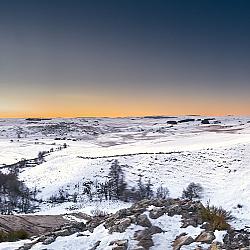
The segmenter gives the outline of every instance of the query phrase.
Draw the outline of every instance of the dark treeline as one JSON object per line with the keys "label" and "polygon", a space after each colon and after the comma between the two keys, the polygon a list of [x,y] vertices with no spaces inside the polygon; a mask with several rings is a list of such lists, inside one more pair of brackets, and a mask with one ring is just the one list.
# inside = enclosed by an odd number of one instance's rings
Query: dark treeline
{"label": "dark treeline", "polygon": [[3,214],[12,214],[13,211],[27,213],[32,211],[34,207],[33,208],[32,203],[31,201],[35,199],[36,193],[36,191],[31,192],[24,184],[23,182],[19,181],[16,173],[12,173],[6,174],[0,173],[0,213]]}

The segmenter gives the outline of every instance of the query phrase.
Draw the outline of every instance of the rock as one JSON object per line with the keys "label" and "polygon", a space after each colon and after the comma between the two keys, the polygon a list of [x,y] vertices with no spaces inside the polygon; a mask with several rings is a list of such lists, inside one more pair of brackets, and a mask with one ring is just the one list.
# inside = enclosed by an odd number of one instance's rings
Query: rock
{"label": "rock", "polygon": [[89,215],[81,212],[76,212],[78,213],[74,213],[70,214],[80,219],[83,219],[87,221],[91,220],[93,218]]}
{"label": "rock", "polygon": [[29,234],[29,236],[35,236],[45,234],[46,232],[50,232],[56,230],[68,223],[70,222],[62,216],[64,215],[31,215],[33,216],[27,215],[0,215],[0,230],[8,232],[10,231],[14,231],[23,230]]}
{"label": "rock", "polygon": [[48,237],[44,240],[42,244],[44,245],[48,245],[54,242],[56,238],[55,236],[50,236]]}
{"label": "rock", "polygon": [[137,241],[139,241],[138,246],[140,246],[147,250],[148,249],[152,246],[154,245],[152,238],[152,235],[163,232],[164,231],[160,228],[156,226],[152,226],[152,227],[144,229],[145,230],[140,230],[135,232],[134,236]]}
{"label": "rock", "polygon": [[72,234],[70,231],[70,230],[65,229],[63,230],[62,230],[54,232],[54,234],[56,237],[61,236],[68,236]]}
{"label": "rock", "polygon": [[205,224],[204,222],[200,228],[203,229],[205,229],[205,231],[208,231],[210,227],[210,224],[207,222],[205,222]]}
{"label": "rock", "polygon": [[91,249],[88,250],[96,250],[99,245],[100,245],[101,241],[97,241]]}
{"label": "rock", "polygon": [[115,225],[110,228],[109,233],[118,232],[122,233],[123,232],[131,225],[131,219],[129,218],[126,218],[119,220],[115,222]]}
{"label": "rock", "polygon": [[215,236],[213,232],[207,232],[205,231],[203,232],[198,236],[197,237],[195,240],[197,242],[199,242],[211,244],[212,242],[215,238]]}
{"label": "rock", "polygon": [[168,215],[170,216],[179,215],[183,212],[181,207],[180,204],[177,204],[169,206],[168,211]]}
{"label": "rock", "polygon": [[111,248],[113,249],[111,250],[125,250],[128,249],[122,246],[115,246]]}
{"label": "rock", "polygon": [[151,227],[152,225],[147,216],[148,215],[142,214],[138,216],[136,221],[138,225],[142,226],[143,227]]}
{"label": "rock", "polygon": [[148,236],[149,235],[151,236],[155,234],[162,233],[163,231],[162,229],[156,226],[151,226],[153,227],[147,228],[143,230],[136,231],[134,235],[135,239],[139,241],[144,238]]}
{"label": "rock", "polygon": [[228,249],[239,249],[243,248],[248,247],[250,246],[250,233],[244,230],[230,230],[225,236],[223,240],[224,244],[224,246]]}
{"label": "rock", "polygon": [[152,235],[160,233],[164,232],[163,231],[160,227],[156,226],[153,226],[149,228],[149,233]]}
{"label": "rock", "polygon": [[128,240],[126,239],[124,240],[117,240],[110,242],[110,244],[108,245],[113,246],[112,249],[115,250],[127,250],[128,246]]}
{"label": "rock", "polygon": [[200,246],[196,246],[194,250],[202,250],[204,249]]}
{"label": "rock", "polygon": [[152,219],[156,219],[160,217],[165,214],[166,210],[163,208],[155,208],[151,210],[149,214],[149,217]]}
{"label": "rock", "polygon": [[70,228],[74,228],[77,229],[81,231],[86,230],[86,224],[83,222],[73,222],[70,226],[72,227]]}
{"label": "rock", "polygon": [[131,219],[131,223],[136,224],[137,224],[137,220],[138,214],[137,216],[133,215],[127,217]]}
{"label": "rock", "polygon": [[122,209],[120,210],[115,213],[115,217],[118,218],[125,218],[127,216],[131,215],[131,212],[127,209]]}
{"label": "rock", "polygon": [[34,244],[35,243],[26,243],[21,247],[17,249],[20,250],[27,250],[31,249]]}
{"label": "rock", "polygon": [[180,248],[184,245],[189,245],[194,242],[194,239],[190,236],[189,236],[184,233],[184,234],[179,235],[175,240],[173,244],[173,250],[177,250],[182,249]]}
{"label": "rock", "polygon": [[182,224],[181,228],[185,228],[189,226],[197,227],[198,225],[197,219],[195,218],[187,218],[189,219],[184,219],[182,220]]}
{"label": "rock", "polygon": [[139,241],[144,237],[145,237],[149,234],[148,229],[144,229],[146,230],[140,230],[135,232],[134,234],[134,238],[138,241]]}
{"label": "rock", "polygon": [[153,239],[152,241],[152,236],[150,235],[148,235],[146,236],[139,241],[138,246],[140,246],[144,248],[145,250],[149,250],[150,248],[150,247],[154,246]]}
{"label": "rock", "polygon": [[103,222],[105,218],[106,217],[94,217],[92,220],[88,221],[85,227],[83,228],[87,228],[90,232],[93,232],[96,227],[103,223]]}
{"label": "rock", "polygon": [[79,233],[75,236],[80,237],[84,237],[82,236],[88,237],[91,235],[80,233]]}

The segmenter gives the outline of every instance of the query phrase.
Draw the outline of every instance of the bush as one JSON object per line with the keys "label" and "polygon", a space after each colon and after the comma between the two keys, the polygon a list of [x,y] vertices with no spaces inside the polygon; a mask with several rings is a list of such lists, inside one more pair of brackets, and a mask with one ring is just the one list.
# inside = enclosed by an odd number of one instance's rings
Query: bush
{"label": "bush", "polygon": [[0,231],[0,242],[9,241],[15,241],[20,240],[27,239],[29,236],[27,232],[24,230],[22,229],[20,230],[8,232]]}
{"label": "bush", "polygon": [[95,210],[91,210],[91,214],[96,217],[105,217],[108,213],[105,211],[98,209],[93,209]]}
{"label": "bush", "polygon": [[193,182],[189,184],[187,188],[183,190],[182,197],[186,199],[198,199],[202,198],[203,188],[200,183],[193,183]]}
{"label": "bush", "polygon": [[202,208],[201,211],[201,215],[203,222],[208,222],[211,230],[226,230],[230,229],[230,225],[227,223],[235,218],[231,215],[231,211],[227,211],[221,207],[211,206],[208,203],[207,206]]}
{"label": "bush", "polygon": [[160,186],[161,187],[157,188],[156,195],[157,198],[162,199],[167,199],[169,195],[169,191],[168,188]]}

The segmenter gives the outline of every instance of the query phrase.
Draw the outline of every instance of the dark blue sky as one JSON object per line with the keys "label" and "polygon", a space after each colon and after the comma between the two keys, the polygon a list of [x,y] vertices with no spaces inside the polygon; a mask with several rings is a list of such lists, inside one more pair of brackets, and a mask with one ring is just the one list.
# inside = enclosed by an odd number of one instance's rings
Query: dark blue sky
{"label": "dark blue sky", "polygon": [[[123,115],[133,115],[151,113],[187,113],[224,114],[235,113],[248,114],[250,86],[250,54],[249,50],[250,40],[250,2],[241,0],[236,1],[152,1],[141,0],[121,1],[69,1],[43,0],[39,1],[1,0],[0,5],[0,88],[0,115],[32,115],[36,113],[43,115]],[[28,99],[32,95],[37,97]]]}

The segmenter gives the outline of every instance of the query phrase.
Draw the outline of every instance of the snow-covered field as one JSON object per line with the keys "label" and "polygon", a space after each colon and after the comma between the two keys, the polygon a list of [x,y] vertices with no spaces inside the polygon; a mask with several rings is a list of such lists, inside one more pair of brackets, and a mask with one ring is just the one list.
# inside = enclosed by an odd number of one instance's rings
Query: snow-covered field
{"label": "snow-covered field", "polygon": [[[84,118],[40,120],[42,121],[19,119],[0,119],[0,166],[2,171],[6,171],[6,165],[15,163],[23,158],[31,159],[37,156],[40,151],[48,151],[53,148],[54,150],[45,157],[45,162],[39,165],[22,169],[19,178],[24,181],[29,188],[36,188],[40,190],[38,197],[45,200],[57,193],[61,189],[67,190],[71,194],[82,191],[76,186],[87,180],[106,180],[111,162],[117,159],[124,167],[126,180],[130,187],[135,186],[140,175],[144,181],[150,179],[155,189],[161,184],[169,189],[171,197],[179,197],[186,186],[191,182],[200,183],[204,188],[203,203],[208,201],[231,211],[237,218],[235,227],[250,226],[250,117],[217,117],[208,124],[201,124],[202,120],[207,117],[193,116],[189,117],[113,118]],[[69,212],[68,207],[88,212],[96,208],[113,211],[129,205],[121,202],[93,202],[79,201],[79,204],[66,203],[58,205],[42,204],[39,213],[46,214]],[[69,146],[60,150],[55,150],[65,143]],[[190,121],[178,122],[186,119],[195,119]],[[168,121],[178,121],[173,125]]]}

